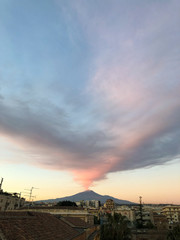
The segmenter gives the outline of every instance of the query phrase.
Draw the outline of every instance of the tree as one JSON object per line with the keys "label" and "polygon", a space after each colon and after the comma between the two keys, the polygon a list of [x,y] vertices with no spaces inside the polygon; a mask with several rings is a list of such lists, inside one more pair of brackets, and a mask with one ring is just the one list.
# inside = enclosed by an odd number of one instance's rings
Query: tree
{"label": "tree", "polygon": [[115,213],[113,216],[110,214],[108,214],[108,216],[107,223],[106,223],[101,226],[101,232],[100,239],[103,240],[127,240],[131,239],[130,236],[130,230],[128,226],[129,222],[125,216],[123,216],[120,214]]}
{"label": "tree", "polygon": [[98,217],[96,216],[94,216],[94,224],[100,224],[100,221]]}
{"label": "tree", "polygon": [[61,201],[57,203],[56,206],[73,206],[77,207],[76,203],[71,201]]}
{"label": "tree", "polygon": [[174,230],[170,230],[167,237],[168,240],[180,240],[180,224],[179,224],[172,229]]}

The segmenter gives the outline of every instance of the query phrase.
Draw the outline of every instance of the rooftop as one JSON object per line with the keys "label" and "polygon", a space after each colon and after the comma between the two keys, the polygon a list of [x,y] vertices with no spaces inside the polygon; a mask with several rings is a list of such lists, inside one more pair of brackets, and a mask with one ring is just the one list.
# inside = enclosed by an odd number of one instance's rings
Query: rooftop
{"label": "rooftop", "polygon": [[54,240],[52,239],[61,240],[70,240],[75,238],[80,233],[75,229],[60,219],[58,219],[50,214],[46,213],[28,212],[0,212],[0,236],[3,235],[3,239],[8,240],[33,240],[31,239],[38,240]]}
{"label": "rooftop", "polygon": [[92,226],[92,224],[87,223],[81,219],[77,217],[65,217],[61,218],[61,219],[68,223],[71,223],[69,224],[73,227],[80,228],[88,228]]}

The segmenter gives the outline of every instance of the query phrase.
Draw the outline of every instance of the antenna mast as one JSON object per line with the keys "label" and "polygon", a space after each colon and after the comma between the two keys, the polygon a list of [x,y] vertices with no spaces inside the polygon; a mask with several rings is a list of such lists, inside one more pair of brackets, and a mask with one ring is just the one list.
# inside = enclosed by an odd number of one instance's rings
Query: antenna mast
{"label": "antenna mast", "polygon": [[29,207],[32,201],[33,204],[33,197],[34,197],[36,196],[32,196],[33,189],[39,189],[37,188],[33,187],[30,189],[23,189],[26,190],[30,193],[28,193],[29,199]]}
{"label": "antenna mast", "polygon": [[0,189],[1,192],[2,190],[2,188],[3,178],[1,178]]}

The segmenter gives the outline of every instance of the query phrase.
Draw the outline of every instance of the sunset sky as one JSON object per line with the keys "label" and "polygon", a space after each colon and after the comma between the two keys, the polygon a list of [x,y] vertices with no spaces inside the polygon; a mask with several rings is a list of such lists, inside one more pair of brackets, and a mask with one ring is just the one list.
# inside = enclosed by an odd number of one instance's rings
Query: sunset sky
{"label": "sunset sky", "polygon": [[21,192],[32,187],[36,187],[32,194],[36,196],[35,200],[62,197],[90,189],[104,195],[108,194],[118,198],[137,202],[141,194],[145,203],[169,203],[180,204],[180,48],[180,0],[17,0],[0,0],[0,178],[4,177],[3,190],[11,192]]}

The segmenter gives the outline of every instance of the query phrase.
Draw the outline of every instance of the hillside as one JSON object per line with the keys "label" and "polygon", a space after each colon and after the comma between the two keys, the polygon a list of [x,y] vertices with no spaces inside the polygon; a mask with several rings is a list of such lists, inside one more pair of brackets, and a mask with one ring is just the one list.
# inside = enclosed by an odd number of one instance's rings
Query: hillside
{"label": "hillside", "polygon": [[88,191],[81,192],[71,196],[62,197],[62,198],[51,199],[39,201],[37,202],[54,202],[65,201],[65,200],[77,202],[77,201],[86,200],[98,200],[102,203],[105,203],[107,199],[111,199],[117,204],[133,204],[135,203],[125,200],[118,199],[108,195],[101,195],[91,190],[86,190]]}

